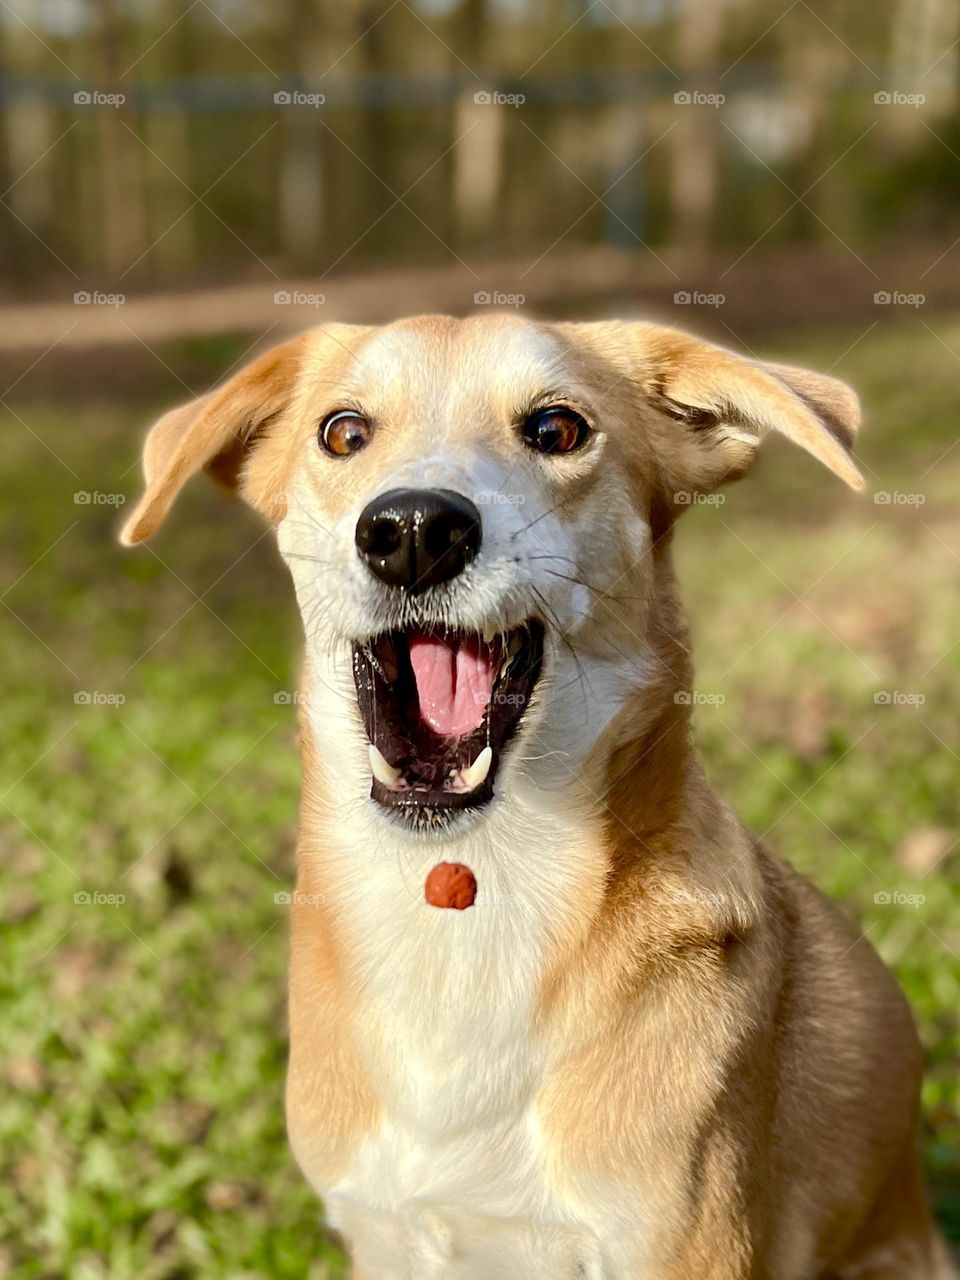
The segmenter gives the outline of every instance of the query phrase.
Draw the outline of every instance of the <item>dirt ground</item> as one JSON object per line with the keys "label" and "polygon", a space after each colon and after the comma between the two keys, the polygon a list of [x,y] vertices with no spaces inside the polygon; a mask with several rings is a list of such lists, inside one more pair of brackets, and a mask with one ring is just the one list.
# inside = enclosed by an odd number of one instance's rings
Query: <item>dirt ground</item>
{"label": "dirt ground", "polygon": [[435,311],[466,315],[489,305],[557,316],[642,315],[697,330],[729,345],[742,346],[757,333],[806,324],[826,325],[883,319],[905,306],[875,301],[876,295],[920,296],[919,315],[960,305],[960,274],[954,268],[960,245],[892,245],[864,261],[838,247],[798,246],[765,251],[761,246],[738,259],[734,250],[718,250],[700,263],[668,251],[657,255],[597,246],[548,251],[538,260],[525,256],[292,279],[265,277],[215,287],[126,296],[84,287],[54,299],[0,302],[0,380],[38,388],[51,377],[88,384],[109,376],[112,384],[123,383],[162,360],[154,348],[173,341],[222,334],[248,335],[254,345],[328,321],[380,323],[409,313]]}

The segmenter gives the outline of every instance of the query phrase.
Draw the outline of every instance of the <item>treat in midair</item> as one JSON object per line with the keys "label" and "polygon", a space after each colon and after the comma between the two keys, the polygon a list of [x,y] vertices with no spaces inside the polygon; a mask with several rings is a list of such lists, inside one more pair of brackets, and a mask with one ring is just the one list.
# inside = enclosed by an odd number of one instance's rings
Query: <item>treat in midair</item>
{"label": "treat in midair", "polygon": [[475,900],[477,891],[477,881],[472,871],[464,864],[441,862],[430,871],[425,881],[425,899],[428,904],[440,908],[451,908],[457,910],[463,910],[472,906]]}

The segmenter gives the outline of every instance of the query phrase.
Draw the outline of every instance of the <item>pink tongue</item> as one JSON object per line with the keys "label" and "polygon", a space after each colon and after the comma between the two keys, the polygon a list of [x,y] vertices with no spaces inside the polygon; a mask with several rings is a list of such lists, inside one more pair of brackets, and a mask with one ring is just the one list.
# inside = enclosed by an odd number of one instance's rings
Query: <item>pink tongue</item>
{"label": "pink tongue", "polygon": [[479,726],[492,695],[495,673],[494,660],[489,646],[481,644],[452,644],[439,637],[414,635],[410,640],[410,657],[418,691],[421,719],[436,732],[444,736],[460,737]]}

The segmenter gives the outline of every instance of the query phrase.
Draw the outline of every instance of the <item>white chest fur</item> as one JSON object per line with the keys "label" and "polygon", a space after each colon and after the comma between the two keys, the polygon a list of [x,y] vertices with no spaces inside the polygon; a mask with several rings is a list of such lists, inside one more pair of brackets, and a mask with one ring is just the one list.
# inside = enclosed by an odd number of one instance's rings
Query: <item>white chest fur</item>
{"label": "white chest fur", "polygon": [[[599,1194],[595,1205],[577,1202],[553,1179],[536,1112],[536,1099],[550,1064],[550,1049],[537,1038],[535,1021],[545,962],[570,924],[590,840],[560,800],[552,813],[532,801],[522,804],[522,789],[507,818],[493,814],[449,851],[435,838],[392,843],[381,822],[358,821],[338,833],[340,851],[333,885],[339,920],[365,992],[359,1051],[384,1113],[381,1129],[362,1143],[351,1168],[335,1187],[323,1188],[330,1220],[348,1239],[366,1280],[519,1280],[613,1279],[623,1273],[602,1243],[609,1230],[622,1242],[626,1238],[618,1194]],[[463,912],[428,907],[422,894],[426,874],[437,861],[452,856],[471,865],[479,883],[476,905]],[[641,1276],[634,1250],[631,1277]]]}

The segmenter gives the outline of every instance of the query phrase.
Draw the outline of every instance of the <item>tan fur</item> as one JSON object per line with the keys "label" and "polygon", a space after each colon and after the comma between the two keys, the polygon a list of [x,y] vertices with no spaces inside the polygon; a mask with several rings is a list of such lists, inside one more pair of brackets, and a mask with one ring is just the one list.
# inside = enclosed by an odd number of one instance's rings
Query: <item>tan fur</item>
{"label": "tan fur", "polygon": [[[232,488],[237,486],[249,446],[270,418],[278,414],[288,402],[300,360],[301,339],[295,339],[271,351],[230,379],[225,386],[187,405],[173,410],[160,419],[149,435],[144,454],[145,494],[125,524],[121,537],[128,546],[152,537],[166,516],[184,482],[202,466],[207,466],[218,480]],[[276,520],[283,513],[280,499],[263,504],[267,515]]]}
{"label": "tan fur", "polygon": [[[872,949],[814,889],[754,840],[710,789],[690,748],[689,707],[676,695],[693,687],[686,634],[674,582],[669,543],[686,492],[704,493],[746,471],[765,432],[779,429],[855,488],[862,484],[849,454],[860,413],[853,392],[830,377],[747,360],[668,329],[636,324],[546,325],[497,316],[464,322],[433,316],[380,329],[323,328],[267,356],[201,401],[162,419],[146,448],[147,491],[123,533],[130,543],[153,534],[190,471],[224,458],[246,496],[270,521],[279,522],[297,483],[313,494],[325,529],[344,517],[413,450],[424,457],[454,431],[457,446],[513,450],[516,386],[545,362],[583,401],[608,439],[599,470],[558,473],[560,528],[574,530],[571,511],[602,492],[629,502],[654,532],[647,555],[626,544],[616,549],[605,598],[594,599],[583,647],[643,645],[651,673],[604,728],[582,772],[590,825],[574,891],[558,897],[529,1032],[551,1063],[534,1099],[551,1184],[574,1206],[610,1186],[628,1207],[634,1187],[655,1255],[648,1273],[664,1280],[931,1280],[931,1232],[915,1145],[921,1055],[907,1005]],[[357,941],[343,925],[342,849],[331,835],[343,761],[323,761],[304,716],[304,791],[300,867],[292,923],[288,1113],[293,1150],[316,1188],[332,1187],[385,1116],[364,1050],[376,1032]],[[381,436],[347,465],[325,468],[311,442],[323,413],[361,397]],[[429,999],[438,975],[423,973],[423,999]]]}
{"label": "tan fur", "polygon": [[[353,979],[337,935],[336,922],[325,900],[325,888],[308,853],[309,813],[304,814],[305,839],[301,847],[300,872],[292,908],[289,997],[292,1057],[311,1064],[310,1072],[291,1072],[288,1082],[287,1101],[291,1142],[300,1162],[331,1184],[340,1176],[357,1141],[375,1125],[380,1110],[346,1030],[351,1024]],[[305,773],[314,773],[310,736],[302,735]]]}

